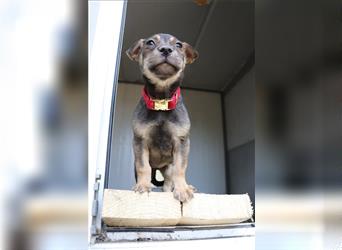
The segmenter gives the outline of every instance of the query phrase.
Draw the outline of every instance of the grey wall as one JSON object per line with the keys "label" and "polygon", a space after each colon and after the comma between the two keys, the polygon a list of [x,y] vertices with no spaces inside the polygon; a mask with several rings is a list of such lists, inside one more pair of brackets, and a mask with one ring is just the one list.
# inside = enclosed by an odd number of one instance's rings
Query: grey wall
{"label": "grey wall", "polygon": [[[226,193],[226,187],[223,134],[222,121],[222,115],[220,95],[215,93],[182,89],[182,94],[192,122],[191,135],[191,146],[187,176],[188,182],[195,186],[200,192],[213,193]],[[131,121],[132,114],[136,104],[140,97],[142,85],[126,84],[121,83],[118,88],[113,135],[111,158],[111,162],[109,174],[109,188],[129,189],[135,184],[134,175],[134,168],[133,159]]]}
{"label": "grey wall", "polygon": [[228,149],[230,150],[241,145],[254,140],[255,116],[255,77],[254,68],[247,73],[225,97],[226,114],[227,122],[227,137]]}
{"label": "grey wall", "polygon": [[254,205],[254,192],[255,184],[254,177],[255,147],[254,143],[255,113],[255,72],[253,67],[236,85],[236,86],[227,93],[224,100],[226,124],[228,151],[227,150],[229,180],[227,180],[230,193],[249,193]]}

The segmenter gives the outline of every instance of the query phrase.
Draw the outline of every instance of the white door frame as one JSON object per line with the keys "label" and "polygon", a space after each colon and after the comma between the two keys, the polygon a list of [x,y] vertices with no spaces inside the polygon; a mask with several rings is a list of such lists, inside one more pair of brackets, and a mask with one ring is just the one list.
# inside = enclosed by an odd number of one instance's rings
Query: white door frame
{"label": "white door frame", "polygon": [[88,167],[89,199],[88,203],[89,207],[89,213],[88,222],[90,226],[89,235],[89,240],[92,235],[100,233],[102,224],[101,220],[102,200],[105,183],[106,169],[109,163],[112,123],[114,115],[115,97],[117,87],[124,26],[126,12],[127,2],[123,0],[118,1],[88,1],[89,19],[89,26],[88,26],[91,44],[89,44],[89,61],[88,65],[89,69],[88,106],[89,113],[88,120],[88,134],[89,138],[88,145]]}

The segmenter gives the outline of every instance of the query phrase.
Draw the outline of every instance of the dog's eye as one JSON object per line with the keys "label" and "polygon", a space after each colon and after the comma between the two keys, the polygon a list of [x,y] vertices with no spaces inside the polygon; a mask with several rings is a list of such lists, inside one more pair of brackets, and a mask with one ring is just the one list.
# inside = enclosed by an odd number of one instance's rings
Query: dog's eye
{"label": "dog's eye", "polygon": [[148,40],[146,43],[146,44],[151,46],[156,44],[155,43],[153,40]]}
{"label": "dog's eye", "polygon": [[176,47],[181,48],[183,47],[182,43],[178,42],[176,43]]}

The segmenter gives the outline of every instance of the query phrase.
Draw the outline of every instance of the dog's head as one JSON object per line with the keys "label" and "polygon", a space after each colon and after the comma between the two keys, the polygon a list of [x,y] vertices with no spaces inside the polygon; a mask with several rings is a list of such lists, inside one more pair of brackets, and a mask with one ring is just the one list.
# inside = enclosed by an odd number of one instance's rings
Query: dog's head
{"label": "dog's head", "polygon": [[129,48],[126,53],[131,60],[139,62],[140,67],[143,74],[146,77],[154,84],[166,85],[175,81],[182,75],[186,64],[190,64],[198,58],[198,52],[188,44],[180,41],[174,36],[167,34],[156,34],[146,39],[140,39]]}

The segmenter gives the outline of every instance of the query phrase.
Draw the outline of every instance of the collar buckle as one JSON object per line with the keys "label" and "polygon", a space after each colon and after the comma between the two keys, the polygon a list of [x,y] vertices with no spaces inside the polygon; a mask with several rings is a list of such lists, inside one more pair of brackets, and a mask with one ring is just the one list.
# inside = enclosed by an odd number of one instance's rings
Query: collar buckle
{"label": "collar buckle", "polygon": [[168,106],[169,100],[165,99],[155,99],[153,100],[154,102],[154,109],[157,110],[161,110],[166,111],[164,110],[169,110]]}

